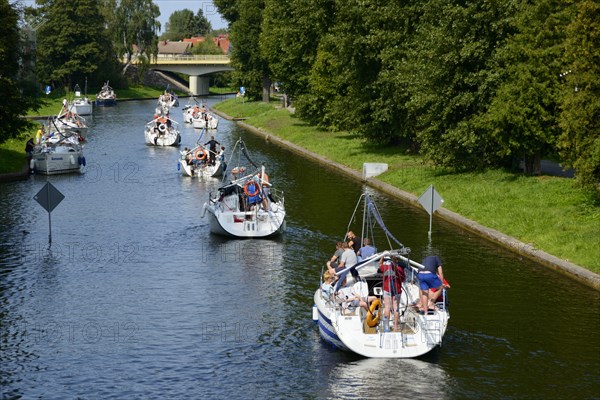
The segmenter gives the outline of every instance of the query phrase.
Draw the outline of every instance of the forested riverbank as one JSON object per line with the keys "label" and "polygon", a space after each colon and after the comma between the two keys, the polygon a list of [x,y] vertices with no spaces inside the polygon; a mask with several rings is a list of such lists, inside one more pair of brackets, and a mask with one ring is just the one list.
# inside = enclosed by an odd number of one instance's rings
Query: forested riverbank
{"label": "forested riverbank", "polygon": [[447,168],[435,167],[421,157],[400,152],[397,148],[369,143],[359,136],[346,132],[333,132],[317,128],[301,121],[287,110],[278,107],[278,103],[241,102],[230,99],[215,106],[216,110],[235,118],[244,118],[244,122],[357,171],[361,171],[364,162],[383,162],[389,164],[389,170],[377,179],[418,196],[432,183],[445,199],[444,207],[478,223],[511,236],[530,246],[583,267],[597,274],[600,270],[600,264],[597,254],[597,239],[600,235],[600,212],[594,192],[579,187],[572,179],[550,176],[527,176],[499,169],[493,169],[480,172],[457,172]]}

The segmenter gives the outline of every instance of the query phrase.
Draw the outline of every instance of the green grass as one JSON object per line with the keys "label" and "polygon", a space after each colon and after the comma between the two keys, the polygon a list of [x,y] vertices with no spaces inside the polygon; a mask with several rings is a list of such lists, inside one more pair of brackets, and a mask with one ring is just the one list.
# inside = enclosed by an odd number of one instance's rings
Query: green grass
{"label": "green grass", "polygon": [[458,173],[430,166],[419,157],[406,155],[397,147],[386,147],[369,144],[361,138],[346,132],[331,132],[320,130],[303,122],[285,110],[277,107],[278,103],[240,102],[235,99],[229,99],[213,107],[233,117],[246,118],[245,122],[360,172],[364,162],[383,162],[389,164],[389,171],[379,176],[378,179],[418,196],[432,183],[445,200],[444,207],[488,227],[495,229],[542,250],[600,274],[600,252],[597,247],[600,236],[600,208],[597,195],[578,187],[572,179],[546,176],[528,177],[499,170],[480,172]]}
{"label": "green grass", "polygon": [[235,88],[219,87],[210,87],[209,90],[210,94],[223,94],[236,93],[236,89]]}
{"label": "green grass", "polygon": [[12,173],[21,171],[26,162],[25,146],[27,141],[30,137],[35,137],[35,133],[38,129],[34,127],[31,131],[21,135],[19,137],[10,139],[1,144],[0,145],[0,173]]}

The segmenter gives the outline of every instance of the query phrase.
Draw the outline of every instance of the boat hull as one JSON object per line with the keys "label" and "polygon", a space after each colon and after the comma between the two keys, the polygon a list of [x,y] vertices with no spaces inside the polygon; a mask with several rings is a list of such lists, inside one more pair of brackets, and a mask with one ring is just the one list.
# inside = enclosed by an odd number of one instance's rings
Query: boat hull
{"label": "boat hull", "polygon": [[208,127],[207,125],[207,121],[203,119],[199,118],[192,118],[191,122],[194,128],[199,129],[205,128],[210,129],[217,129],[218,125],[218,119],[214,117],[208,120]]}
{"label": "boat hull", "polygon": [[158,146],[179,146],[181,141],[181,137],[178,131],[173,128],[168,129],[164,132],[157,132],[153,127],[149,127],[145,129],[145,140],[147,145]]}
{"label": "boat hull", "polygon": [[195,177],[218,177],[222,176],[225,169],[225,163],[217,161],[214,165],[194,166],[194,164],[190,164],[184,159],[180,159],[179,163],[179,167],[181,171],[184,176]]}
{"label": "boat hull", "polygon": [[89,102],[76,102],[72,104],[71,110],[79,115],[83,116],[92,114],[92,104]]}
{"label": "boat hull", "polygon": [[[449,317],[447,311],[439,310],[429,315],[419,315],[417,310],[404,304],[400,308],[404,311],[400,320],[400,326],[404,328],[397,332],[383,332],[382,321],[376,329],[366,330],[364,321],[366,314],[360,312],[360,308],[350,312],[335,304],[335,302],[326,300],[319,289],[314,293],[314,301],[318,311],[319,334],[325,342],[341,350],[353,352],[362,356],[372,358],[414,358],[426,354],[440,345],[446,329]],[[410,297],[412,301],[418,299],[418,289],[415,284],[404,285],[404,290],[411,292]]]}
{"label": "boat hull", "polygon": [[276,212],[266,212],[262,210],[255,212],[245,212],[223,211],[218,203],[209,204],[205,202],[203,213],[207,213],[210,223],[210,231],[215,234],[231,237],[240,238],[267,238],[276,236],[282,234],[285,230],[286,226],[285,221],[285,210],[281,207],[277,208]]}
{"label": "boat hull", "polygon": [[41,174],[48,175],[75,173],[80,173],[85,161],[82,150],[71,150],[59,146],[50,152],[34,152],[32,159],[32,164],[34,172]]}
{"label": "boat hull", "polygon": [[117,104],[117,100],[113,98],[108,98],[110,99],[96,99],[95,101],[95,105],[101,107],[111,107],[116,105]]}

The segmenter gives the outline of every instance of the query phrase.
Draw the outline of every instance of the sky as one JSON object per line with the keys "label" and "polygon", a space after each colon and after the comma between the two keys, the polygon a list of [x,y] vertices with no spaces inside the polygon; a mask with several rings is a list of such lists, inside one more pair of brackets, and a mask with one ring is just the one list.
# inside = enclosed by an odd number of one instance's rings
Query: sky
{"label": "sky", "polygon": [[[196,14],[199,9],[202,9],[204,15],[209,21],[213,29],[218,29],[227,28],[228,24],[221,16],[211,0],[152,0],[160,9],[161,16],[158,18],[162,28],[162,32],[164,32],[165,25],[170,16],[173,12],[182,10],[187,8]],[[35,4],[35,0],[10,0],[11,3],[19,2],[30,7]]]}

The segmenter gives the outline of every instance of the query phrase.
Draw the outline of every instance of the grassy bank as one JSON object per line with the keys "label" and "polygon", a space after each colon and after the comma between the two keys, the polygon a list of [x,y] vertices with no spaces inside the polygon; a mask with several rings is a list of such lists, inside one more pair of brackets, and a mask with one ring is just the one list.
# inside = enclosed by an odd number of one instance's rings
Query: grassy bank
{"label": "grassy bank", "polygon": [[600,261],[598,246],[600,235],[600,208],[595,194],[581,189],[570,179],[548,176],[528,177],[499,170],[481,172],[459,173],[431,166],[418,157],[405,155],[397,147],[385,147],[368,144],[362,139],[346,132],[327,132],[308,125],[284,110],[277,107],[279,103],[238,102],[233,98],[213,107],[233,117],[246,118],[245,122],[287,140],[334,161],[361,172],[363,162],[383,162],[389,164],[389,171],[377,177],[382,181],[419,196],[432,183],[445,200],[444,207],[490,228],[495,229],[546,252],[600,274]]}

